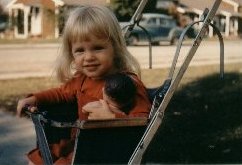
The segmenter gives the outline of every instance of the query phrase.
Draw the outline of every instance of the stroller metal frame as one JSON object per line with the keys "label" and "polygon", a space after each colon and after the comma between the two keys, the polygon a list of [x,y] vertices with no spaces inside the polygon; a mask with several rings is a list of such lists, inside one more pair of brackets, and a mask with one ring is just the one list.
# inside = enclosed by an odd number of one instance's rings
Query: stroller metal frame
{"label": "stroller metal frame", "polygon": [[[134,152],[130,159],[128,164],[140,164],[142,159],[142,157],[146,149],[157,131],[163,120],[165,110],[169,102],[173,95],[181,80],[193,57],[201,42],[206,33],[208,26],[210,25],[213,18],[221,2],[221,0],[216,0],[211,9],[208,13],[206,10],[208,9],[205,9],[204,16],[205,16],[204,23],[201,29],[195,39],[192,46],[178,72],[174,79],[175,80],[170,79],[166,80],[169,82],[170,80],[170,85],[171,86],[167,87],[167,91],[164,91],[160,92],[161,97],[163,97],[162,101],[157,110],[155,110],[154,117],[153,115],[144,134]],[[173,70],[169,76],[173,75]],[[176,62],[176,60],[173,64],[173,66]],[[151,111],[152,112],[154,107],[153,107]]]}
{"label": "stroller metal frame", "polygon": [[[31,113],[25,108],[26,113],[30,115],[35,126],[36,133],[39,147],[45,164],[49,165],[53,164],[53,163],[43,125],[47,124],[50,126],[64,128],[73,128],[73,127],[81,129],[82,131],[78,131],[75,147],[75,152],[79,151],[78,150],[78,140],[80,133],[90,130],[101,129],[101,131],[111,130],[114,131],[113,127],[118,128],[124,131],[129,131],[129,133],[134,132],[129,129],[132,128],[139,130],[139,135],[133,139],[131,147],[127,148],[127,152],[126,157],[122,157],[126,160],[120,162],[123,163],[128,162],[128,164],[140,164],[143,156],[152,139],[156,133],[158,128],[162,123],[163,118],[165,110],[168,104],[181,80],[200,44],[203,38],[206,34],[206,31],[209,25],[213,27],[215,31],[219,38],[220,46],[220,66],[221,76],[223,76],[224,64],[223,65],[224,55],[224,45],[222,36],[217,28],[211,23],[214,16],[222,0],[216,0],[212,6],[211,10],[205,9],[204,12],[204,19],[200,21],[195,22],[189,25],[183,32],[180,37],[175,55],[173,61],[169,75],[165,82],[163,86],[153,90],[154,98],[150,115],[149,119],[145,118],[132,118],[122,119],[100,120],[92,121],[84,120],[86,121],[64,122],[59,122],[45,117],[46,115],[42,112]],[[196,37],[191,48],[186,57],[177,74],[173,76],[176,64],[185,34],[189,28],[199,22],[204,22],[202,27]],[[142,12],[148,0],[142,0],[130,22],[131,24],[125,30],[125,36],[129,35],[135,25],[137,24],[141,17]],[[74,156],[72,164],[76,163],[76,156]],[[113,163],[116,158],[111,159],[109,163]],[[120,163],[119,161],[114,163]],[[140,137],[142,139],[139,141]],[[84,139],[86,138],[84,135]]]}

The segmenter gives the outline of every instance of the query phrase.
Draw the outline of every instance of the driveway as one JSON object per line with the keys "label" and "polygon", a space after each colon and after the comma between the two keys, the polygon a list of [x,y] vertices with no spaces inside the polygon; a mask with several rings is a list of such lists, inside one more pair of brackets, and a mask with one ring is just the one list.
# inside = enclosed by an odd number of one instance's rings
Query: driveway
{"label": "driveway", "polygon": [[27,160],[25,154],[29,151],[34,148],[35,144],[35,134],[32,122],[28,119],[24,118],[18,118],[13,115],[8,113],[1,110],[0,111],[0,165],[25,165],[27,164]]}

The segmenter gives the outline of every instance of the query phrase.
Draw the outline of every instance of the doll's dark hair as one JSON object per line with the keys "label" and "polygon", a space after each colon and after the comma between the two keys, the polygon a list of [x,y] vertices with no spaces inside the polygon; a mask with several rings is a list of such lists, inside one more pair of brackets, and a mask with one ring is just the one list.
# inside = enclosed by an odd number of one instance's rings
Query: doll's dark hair
{"label": "doll's dark hair", "polygon": [[134,82],[134,81],[129,75],[122,73],[117,73],[105,77],[105,83],[104,90],[107,96],[117,103],[120,107],[120,111],[121,110],[127,114],[128,114],[130,110],[134,107],[135,103],[136,93],[137,92],[136,85]]}

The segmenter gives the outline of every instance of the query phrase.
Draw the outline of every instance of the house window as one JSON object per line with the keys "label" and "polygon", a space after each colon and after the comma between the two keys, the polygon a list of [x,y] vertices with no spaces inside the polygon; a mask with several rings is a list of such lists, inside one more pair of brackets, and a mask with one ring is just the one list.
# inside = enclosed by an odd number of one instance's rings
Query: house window
{"label": "house window", "polygon": [[17,15],[16,20],[18,33],[20,34],[24,34],[24,11],[20,9],[17,10]]}
{"label": "house window", "polygon": [[36,7],[35,10],[35,17],[37,18],[40,11],[39,8]]}

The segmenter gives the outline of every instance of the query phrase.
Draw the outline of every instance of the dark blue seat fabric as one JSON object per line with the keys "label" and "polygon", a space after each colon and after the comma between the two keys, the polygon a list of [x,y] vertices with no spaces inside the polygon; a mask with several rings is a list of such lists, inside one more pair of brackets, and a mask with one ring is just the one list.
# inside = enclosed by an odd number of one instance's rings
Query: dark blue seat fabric
{"label": "dark blue seat fabric", "polygon": [[139,126],[137,127],[129,127],[107,128],[102,128],[92,129],[80,130],[80,131],[74,164],[127,164],[132,154],[136,147],[144,132],[145,126]]}

